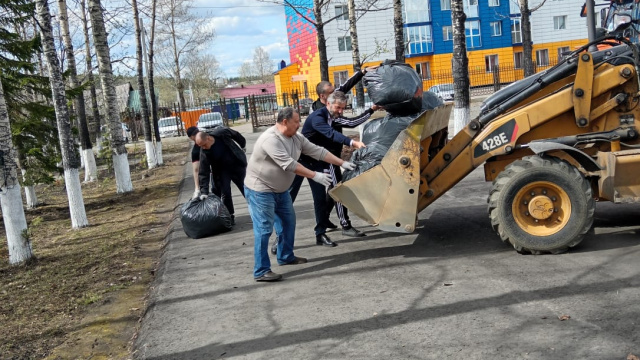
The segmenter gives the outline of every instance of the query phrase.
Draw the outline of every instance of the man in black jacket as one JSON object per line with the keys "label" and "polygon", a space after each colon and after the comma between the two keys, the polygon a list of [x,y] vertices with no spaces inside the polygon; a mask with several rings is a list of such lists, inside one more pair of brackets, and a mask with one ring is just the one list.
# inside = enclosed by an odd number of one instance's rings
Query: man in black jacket
{"label": "man in black jacket", "polygon": [[201,199],[206,198],[209,186],[209,174],[211,173],[215,179],[219,179],[216,185],[219,185],[219,190],[221,199],[234,220],[234,209],[230,185],[233,181],[244,197],[244,181],[246,173],[247,161],[245,153],[246,140],[239,132],[225,127],[219,127],[210,131],[210,134],[205,132],[199,132],[196,136],[196,144],[201,147],[199,177]]}

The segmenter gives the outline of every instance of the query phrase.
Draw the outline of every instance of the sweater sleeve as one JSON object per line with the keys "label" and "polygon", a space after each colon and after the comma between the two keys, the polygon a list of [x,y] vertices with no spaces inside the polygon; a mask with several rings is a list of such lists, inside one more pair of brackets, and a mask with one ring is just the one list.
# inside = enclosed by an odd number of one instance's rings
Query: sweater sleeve
{"label": "sweater sleeve", "polygon": [[308,139],[301,135],[299,136],[301,143],[301,153],[317,160],[323,160],[328,152],[328,150],[315,144],[311,143]]}

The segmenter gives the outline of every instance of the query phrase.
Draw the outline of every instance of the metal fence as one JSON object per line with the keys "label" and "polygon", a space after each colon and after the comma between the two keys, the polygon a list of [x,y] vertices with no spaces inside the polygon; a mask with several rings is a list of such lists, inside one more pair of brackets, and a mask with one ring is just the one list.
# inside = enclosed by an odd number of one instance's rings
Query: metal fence
{"label": "metal fence", "polygon": [[[185,129],[196,124],[200,115],[210,112],[221,112],[225,126],[239,121],[250,122],[254,128],[275,125],[278,109],[287,106],[291,106],[297,109],[303,117],[308,114],[311,100],[307,98],[301,99],[302,94],[297,90],[290,90],[280,94],[268,93],[257,95],[251,95],[243,98],[210,100],[196,99],[188,102],[186,111],[178,111],[179,107],[178,103],[159,103],[159,118],[173,116],[178,117],[179,132],[184,134]],[[471,96],[489,95],[509,84],[524,78],[524,70],[511,64],[504,64],[492,67],[489,72],[485,67],[473,67],[468,69],[471,91]],[[453,83],[453,75],[451,71],[431,72],[428,78],[423,79],[423,88],[426,92],[433,85]],[[129,110],[123,120],[129,125],[134,141],[142,134],[142,126],[139,115]],[[554,66],[556,61],[542,66],[534,64],[535,73]]]}
{"label": "metal fence", "polygon": [[[509,84],[524,78],[524,71],[521,67],[517,67],[512,64],[503,64],[492,67],[489,72],[485,67],[473,67],[468,69],[471,91],[471,96],[484,95],[489,95]],[[451,71],[440,71],[431,73],[429,78],[423,80],[423,88],[426,92],[433,85],[453,83],[453,76]],[[543,71],[555,65],[558,61],[553,61],[546,65],[538,65],[534,63],[534,72]]]}

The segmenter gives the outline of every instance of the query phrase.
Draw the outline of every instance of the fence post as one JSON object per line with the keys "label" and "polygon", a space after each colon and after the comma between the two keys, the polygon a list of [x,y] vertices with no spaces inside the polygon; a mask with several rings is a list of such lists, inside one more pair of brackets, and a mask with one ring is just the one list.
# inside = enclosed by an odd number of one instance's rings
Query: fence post
{"label": "fence post", "polygon": [[221,98],[220,101],[220,106],[223,118],[223,121],[224,125],[228,127],[229,125],[229,120],[226,107],[226,100],[225,98]]}
{"label": "fence post", "polygon": [[244,110],[245,116],[245,121],[248,122],[250,117],[249,106],[249,104],[248,97],[244,97],[243,102],[244,100],[244,106],[245,112]]}
{"label": "fence post", "polygon": [[250,94],[249,99],[249,115],[251,118],[252,122],[252,126],[254,129],[258,127],[258,122],[256,106],[255,101],[255,96]]}
{"label": "fence post", "polygon": [[493,84],[494,92],[500,90],[501,86],[500,79],[500,69],[498,65],[494,65],[492,71],[493,69]]}

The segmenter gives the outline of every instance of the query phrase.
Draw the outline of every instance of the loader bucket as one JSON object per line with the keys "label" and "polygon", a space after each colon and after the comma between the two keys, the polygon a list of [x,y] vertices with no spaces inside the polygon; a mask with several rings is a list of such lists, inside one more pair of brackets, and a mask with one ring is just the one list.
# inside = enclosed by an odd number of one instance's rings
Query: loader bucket
{"label": "loader bucket", "polygon": [[378,225],[381,230],[395,232],[410,233],[415,230],[417,215],[421,171],[427,164],[420,164],[421,154],[421,142],[448,126],[452,103],[438,108],[424,112],[399,134],[382,160],[381,164],[345,182],[339,184],[329,192],[333,199],[340,202],[356,215],[371,224]]}

